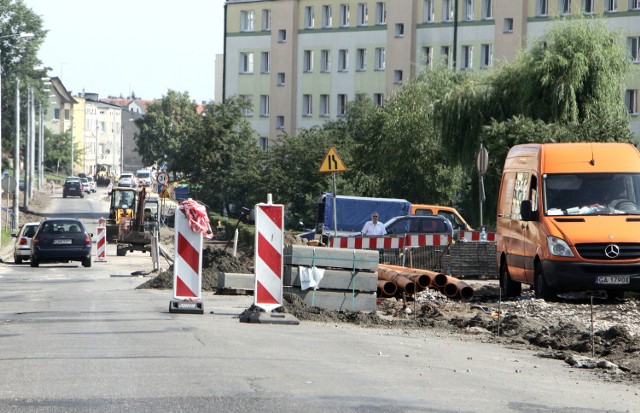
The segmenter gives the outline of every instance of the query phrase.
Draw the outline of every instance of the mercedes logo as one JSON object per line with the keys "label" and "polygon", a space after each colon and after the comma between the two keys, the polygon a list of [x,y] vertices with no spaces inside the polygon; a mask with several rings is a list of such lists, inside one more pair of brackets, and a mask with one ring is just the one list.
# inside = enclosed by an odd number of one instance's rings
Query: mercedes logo
{"label": "mercedes logo", "polygon": [[606,256],[611,259],[618,257],[620,253],[620,249],[618,245],[614,244],[610,244],[605,247],[604,251]]}

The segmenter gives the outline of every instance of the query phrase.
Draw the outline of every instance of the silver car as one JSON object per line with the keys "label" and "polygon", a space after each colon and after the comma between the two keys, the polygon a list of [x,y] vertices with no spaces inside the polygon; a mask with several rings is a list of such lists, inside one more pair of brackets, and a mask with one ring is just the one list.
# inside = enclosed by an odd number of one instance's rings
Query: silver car
{"label": "silver car", "polygon": [[21,264],[25,260],[30,260],[31,251],[31,241],[38,227],[39,223],[37,222],[30,222],[24,224],[21,228],[18,234],[11,234],[12,237],[16,238],[14,246],[14,262],[17,264]]}

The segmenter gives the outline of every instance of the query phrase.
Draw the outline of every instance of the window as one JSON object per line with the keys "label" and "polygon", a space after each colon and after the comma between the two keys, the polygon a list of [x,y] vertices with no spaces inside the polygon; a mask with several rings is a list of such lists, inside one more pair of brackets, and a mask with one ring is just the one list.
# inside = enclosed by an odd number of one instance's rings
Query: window
{"label": "window", "polygon": [[278,72],[277,75],[277,84],[278,86],[282,86],[285,85],[285,73],[283,72]]}
{"label": "window", "polygon": [[473,0],[464,0],[463,7],[463,15],[465,20],[468,21],[472,21],[473,19],[474,10]]}
{"label": "window", "polygon": [[337,112],[338,116],[342,116],[346,114],[346,109],[348,101],[347,99],[347,95],[345,94],[338,94],[337,97]]}
{"label": "window", "polygon": [[387,24],[386,23],[386,3],[384,2],[377,2],[376,5],[376,19],[375,23],[379,25]]}
{"label": "window", "polygon": [[481,15],[482,15],[482,19],[493,19],[493,0],[483,0]]}
{"label": "window", "polygon": [[240,73],[253,73],[253,64],[254,62],[253,57],[253,53],[251,52],[242,52],[244,53],[240,53]]}
{"label": "window", "polygon": [[320,71],[323,72],[329,72],[330,70],[330,50],[321,50],[320,59]]}
{"label": "window", "polygon": [[65,120],[69,120],[70,118],[70,111],[69,109],[65,109],[64,112],[64,116]]}
{"label": "window", "polygon": [[493,62],[492,63],[493,58],[492,53],[492,45],[490,44],[482,44],[481,47],[481,60],[480,67],[482,68],[486,68],[491,67]]}
{"label": "window", "polygon": [[582,0],[582,9],[584,13],[589,14],[593,14],[594,12],[594,0]]}
{"label": "window", "polygon": [[287,42],[286,41],[286,30],[282,29],[278,30],[278,42],[281,43]]}
{"label": "window", "polygon": [[244,10],[240,12],[240,28],[241,32],[254,31],[254,11],[252,10]]}
{"label": "window", "polygon": [[441,55],[443,63],[445,63],[446,66],[450,66],[451,62],[450,57],[450,46],[442,46],[441,49]]}
{"label": "window", "polygon": [[321,94],[323,95],[320,95],[320,116],[329,116],[330,112],[330,104],[329,95],[325,94]]}
{"label": "window", "polygon": [[261,149],[265,151],[269,150],[268,149],[268,138],[266,137],[260,137],[259,140],[259,144]]}
{"label": "window", "polygon": [[340,49],[339,52],[338,71],[346,71],[348,68],[348,50],[346,49]]}
{"label": "window", "polygon": [[454,0],[443,0],[442,17],[442,21],[453,21],[454,4]]}
{"label": "window", "polygon": [[276,116],[276,128],[279,129],[284,129],[284,116]]}
{"label": "window", "polygon": [[536,11],[537,15],[540,16],[547,16],[548,14],[548,0],[537,0]]}
{"label": "window", "polygon": [[376,48],[375,51],[375,70],[384,70],[385,68],[385,49],[383,48]]}
{"label": "window", "polygon": [[312,114],[312,95],[308,94],[303,94],[303,101],[302,116],[311,116]]}
{"label": "window", "polygon": [[471,69],[472,67],[472,58],[473,46],[463,45],[461,49],[462,54],[461,69]]}
{"label": "window", "polygon": [[270,52],[261,52],[261,73],[269,73],[270,71]]}
{"label": "window", "polygon": [[625,95],[625,105],[631,115],[638,116],[638,89],[632,90],[626,90]]}
{"label": "window", "polygon": [[59,108],[55,108],[54,110],[53,119],[56,120],[60,120],[60,110]]}
{"label": "window", "polygon": [[240,97],[244,102],[248,103],[242,107],[242,114],[247,117],[249,117],[253,115],[252,106],[252,96],[250,95],[240,95]]}
{"label": "window", "polygon": [[404,24],[402,23],[397,23],[395,26],[395,37],[403,37],[404,35]]}
{"label": "window", "polygon": [[263,9],[262,12],[262,20],[261,25],[262,31],[270,31],[271,29],[271,10],[269,9]]}
{"label": "window", "polygon": [[308,29],[313,28],[314,26],[314,10],[313,6],[306,6],[304,10],[304,27]]}
{"label": "window", "polygon": [[616,12],[617,10],[617,0],[605,0],[605,11],[608,12]]}
{"label": "window", "polygon": [[356,70],[359,71],[364,71],[366,68],[366,49],[362,48],[358,48],[360,49],[357,49],[356,60]]}
{"label": "window", "polygon": [[503,32],[507,33],[509,32],[513,32],[514,26],[513,22],[513,18],[506,18],[504,19],[503,28]]}
{"label": "window", "polygon": [[360,26],[367,25],[368,21],[368,7],[366,3],[358,3],[358,11],[357,24]]}
{"label": "window", "polygon": [[260,116],[264,117],[268,117],[269,115],[269,95],[261,95],[260,98]]}
{"label": "window", "polygon": [[562,14],[569,14],[571,11],[571,0],[559,0],[558,4],[559,8],[559,13]]}
{"label": "window", "polygon": [[434,22],[434,1],[436,0],[424,0],[423,5],[423,22],[427,23],[431,23]]}
{"label": "window", "polygon": [[640,37],[629,37],[627,39],[629,54],[633,63],[640,63]]}
{"label": "window", "polygon": [[640,8],[640,0],[629,0],[629,8],[635,10],[639,10]]}
{"label": "window", "polygon": [[331,6],[329,5],[324,5],[322,8],[322,27],[325,28],[330,28],[332,25],[332,17]]}
{"label": "window", "polygon": [[422,48],[422,60],[424,65],[428,67],[432,67],[432,47],[431,47],[426,46]]}
{"label": "window", "polygon": [[349,5],[347,4],[341,4],[340,7],[340,26],[349,26]]}
{"label": "window", "polygon": [[373,102],[376,106],[380,106],[380,107],[384,105],[384,94],[380,93],[374,93],[373,96]]}
{"label": "window", "polygon": [[312,72],[313,70],[313,54],[311,50],[305,50],[304,53],[303,71],[306,72]]}
{"label": "window", "polygon": [[394,83],[399,84],[397,83],[402,83],[403,77],[403,71],[401,70],[394,70]]}

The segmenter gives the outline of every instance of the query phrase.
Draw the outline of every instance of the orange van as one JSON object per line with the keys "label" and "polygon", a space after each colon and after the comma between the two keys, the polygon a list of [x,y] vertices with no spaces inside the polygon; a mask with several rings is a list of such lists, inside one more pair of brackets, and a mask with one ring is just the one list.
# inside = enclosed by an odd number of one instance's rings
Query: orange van
{"label": "orange van", "polygon": [[622,297],[626,291],[640,291],[640,184],[640,155],[636,147],[628,143],[553,143],[517,145],[511,148],[505,160],[497,209],[497,256],[502,294],[507,297],[521,295],[521,284],[533,285],[537,298],[555,301],[558,293],[594,290],[605,290],[610,297]]}
{"label": "orange van", "polygon": [[411,204],[411,215],[439,215],[449,219],[454,229],[457,230],[472,231],[473,229],[464,219],[455,208],[443,206],[433,205]]}

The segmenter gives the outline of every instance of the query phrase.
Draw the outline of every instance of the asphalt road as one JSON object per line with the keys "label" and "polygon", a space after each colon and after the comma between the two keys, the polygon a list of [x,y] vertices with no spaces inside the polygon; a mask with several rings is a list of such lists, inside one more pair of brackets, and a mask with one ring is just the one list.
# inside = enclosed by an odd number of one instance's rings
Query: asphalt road
{"label": "asphalt road", "polygon": [[[257,324],[240,323],[237,316],[253,302],[252,297],[203,294],[205,315],[174,314],[167,312],[173,291],[134,289],[149,278],[122,275],[153,268],[149,254],[135,252],[117,258],[114,245],[108,245],[106,262],[94,262],[90,269],[75,264],[44,264],[37,268],[9,263],[0,264],[0,412],[90,412],[94,411],[179,412],[221,411],[302,412],[609,412],[640,411],[640,389],[600,380],[590,371],[573,369],[559,361],[540,358],[530,352],[426,330],[395,330],[360,328],[349,325],[303,322],[299,325]],[[83,217],[91,229],[106,210],[106,204],[97,194],[83,199],[54,199],[50,213]]]}

